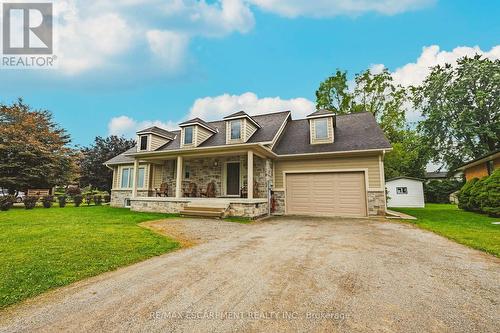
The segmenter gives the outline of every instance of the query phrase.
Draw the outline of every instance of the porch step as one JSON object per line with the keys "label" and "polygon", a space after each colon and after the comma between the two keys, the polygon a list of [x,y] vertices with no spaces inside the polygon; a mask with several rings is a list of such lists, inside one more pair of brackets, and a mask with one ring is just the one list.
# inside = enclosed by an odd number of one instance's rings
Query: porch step
{"label": "porch step", "polygon": [[185,208],[179,212],[183,216],[187,216],[210,217],[223,217],[224,213],[227,208],[228,207],[216,207],[196,205],[196,206],[192,205],[188,205],[184,207]]}

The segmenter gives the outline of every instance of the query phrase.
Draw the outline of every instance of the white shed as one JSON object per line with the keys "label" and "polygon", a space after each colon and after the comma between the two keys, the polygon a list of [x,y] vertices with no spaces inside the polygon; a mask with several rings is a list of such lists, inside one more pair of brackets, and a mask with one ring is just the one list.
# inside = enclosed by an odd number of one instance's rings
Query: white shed
{"label": "white shed", "polygon": [[387,197],[388,195],[387,202],[388,207],[425,207],[424,198],[423,186],[424,180],[422,179],[407,177],[398,177],[386,181]]}

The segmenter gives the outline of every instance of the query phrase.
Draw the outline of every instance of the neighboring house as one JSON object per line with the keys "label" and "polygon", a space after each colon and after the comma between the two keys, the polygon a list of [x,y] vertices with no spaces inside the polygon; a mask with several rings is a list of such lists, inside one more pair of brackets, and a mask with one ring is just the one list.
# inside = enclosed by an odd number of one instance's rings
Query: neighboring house
{"label": "neighboring house", "polygon": [[331,216],[355,216],[384,215],[386,208],[384,185],[384,154],[392,148],[371,113],[366,112],[337,116],[324,109],[309,115],[306,119],[292,120],[290,111],[251,116],[242,111],[230,115],[219,121],[206,122],[198,118],[179,123],[180,130],[168,131],[154,127],[137,132],[137,146],[104,163],[113,170],[112,206],[130,206],[132,210],[176,213],[190,207],[211,206],[224,207],[224,214],[233,216],[258,217],[269,213],[280,214]]}
{"label": "neighboring house", "polygon": [[444,172],[439,171],[435,171],[433,172],[426,172],[424,177],[426,181],[437,180],[444,180],[448,178],[448,172],[444,171]]}
{"label": "neighboring house", "polygon": [[459,167],[456,171],[463,171],[466,181],[476,178],[481,178],[490,175],[496,169],[500,167],[500,150],[495,151],[481,157],[466,163]]}
{"label": "neighboring house", "polygon": [[386,181],[387,194],[388,198],[387,203],[388,207],[425,207],[423,186],[424,180],[422,179],[410,177],[397,177]]}

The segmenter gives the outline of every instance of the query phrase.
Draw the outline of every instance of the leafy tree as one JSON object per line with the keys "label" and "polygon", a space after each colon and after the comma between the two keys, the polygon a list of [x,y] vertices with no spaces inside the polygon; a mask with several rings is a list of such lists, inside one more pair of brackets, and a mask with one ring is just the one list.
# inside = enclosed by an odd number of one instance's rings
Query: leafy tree
{"label": "leafy tree", "polygon": [[402,131],[406,125],[405,110],[405,103],[408,100],[406,91],[403,87],[394,85],[392,76],[385,67],[380,73],[374,74],[371,70],[367,70],[356,75],[355,79],[356,85],[353,96],[355,102],[354,111],[367,111],[373,114],[377,121],[388,138],[392,142],[399,142],[402,138]]}
{"label": "leafy tree", "polygon": [[89,186],[105,191],[110,191],[112,184],[112,170],[106,167],[103,163],[112,158],[135,146],[135,142],[136,141],[113,135],[105,138],[99,136],[95,138],[94,142],[91,146],[81,149],[81,157],[79,162],[81,175],[80,182],[80,186]]}
{"label": "leafy tree", "polygon": [[330,110],[337,114],[346,114],[351,112],[352,95],[349,91],[346,71],[337,70],[335,74],[322,81],[316,93],[317,102],[316,109],[325,109]]}
{"label": "leafy tree", "polygon": [[450,194],[460,189],[463,185],[463,181],[456,179],[446,179],[442,180],[432,180],[425,184],[424,183],[424,188],[425,202],[430,203],[450,203],[449,198]]}
{"label": "leafy tree", "polygon": [[427,143],[432,152],[433,162],[444,162],[451,171],[465,161],[473,158],[477,158],[489,152],[500,148],[500,60],[489,60],[477,55],[473,58],[465,57],[460,59],[455,67],[449,65],[433,67],[431,72],[421,86],[414,88],[414,104],[421,112],[425,119],[420,123],[419,128],[423,135],[428,139]]}
{"label": "leafy tree", "polygon": [[415,131],[410,130],[402,131],[402,138],[401,142],[396,142],[392,144],[393,150],[386,154],[384,162],[385,178],[389,179],[400,176],[407,176],[420,178],[424,178],[427,163],[429,159],[429,153],[424,142],[426,140]]}
{"label": "leafy tree", "polygon": [[20,99],[11,105],[0,104],[0,187],[8,189],[11,194],[17,190],[31,188],[49,188],[57,184],[64,184],[71,180],[75,171],[72,156],[72,150],[67,146],[70,142],[70,138],[66,131],[58,126],[54,121],[51,112],[44,110],[34,110]]}

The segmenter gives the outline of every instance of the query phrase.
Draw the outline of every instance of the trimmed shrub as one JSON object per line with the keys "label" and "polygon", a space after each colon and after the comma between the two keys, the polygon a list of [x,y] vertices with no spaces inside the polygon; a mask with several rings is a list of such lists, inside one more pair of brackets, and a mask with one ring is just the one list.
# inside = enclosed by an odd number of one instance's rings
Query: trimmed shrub
{"label": "trimmed shrub", "polygon": [[99,206],[102,205],[102,196],[100,195],[94,195],[93,198],[95,205]]}
{"label": "trimmed shrub", "polygon": [[23,201],[24,205],[27,210],[35,208],[36,204],[38,200],[38,197],[36,196],[26,196]]}
{"label": "trimmed shrub", "polygon": [[69,185],[71,186],[68,186],[65,192],[67,195],[71,196],[80,195],[81,193],[81,189],[77,186],[73,185]]}
{"label": "trimmed shrub", "polygon": [[16,197],[12,195],[7,195],[0,197],[0,211],[6,211],[10,209],[16,201]]}
{"label": "trimmed shrub", "polygon": [[496,169],[483,183],[483,188],[479,195],[479,199],[481,204],[481,211],[491,216],[496,217],[500,217],[500,169]]}
{"label": "trimmed shrub", "polygon": [[61,207],[62,208],[66,206],[66,201],[67,197],[64,195],[62,195],[58,197],[59,207]]}
{"label": "trimmed shrub", "polygon": [[485,177],[481,179],[475,178],[469,181],[463,186],[458,195],[459,201],[459,208],[470,211],[485,213],[495,217],[500,217],[500,169],[497,169],[493,174],[488,177]]}
{"label": "trimmed shrub", "polygon": [[54,201],[54,197],[50,195],[46,195],[48,196],[43,196],[41,200],[44,208],[51,208],[52,205]]}
{"label": "trimmed shrub", "polygon": [[75,207],[79,207],[81,204],[83,200],[83,198],[81,194],[77,194],[73,196],[73,200]]}
{"label": "trimmed shrub", "polygon": [[103,197],[105,203],[110,203],[111,199],[111,196],[109,194],[105,194]]}
{"label": "trimmed shrub", "polygon": [[85,197],[85,202],[89,207],[92,201],[92,195],[88,194]]}
{"label": "trimmed shrub", "polygon": [[429,203],[449,203],[449,198],[450,194],[458,190],[463,186],[463,182],[455,179],[446,179],[444,180],[432,180],[425,184],[424,183],[424,187],[425,201]]}

